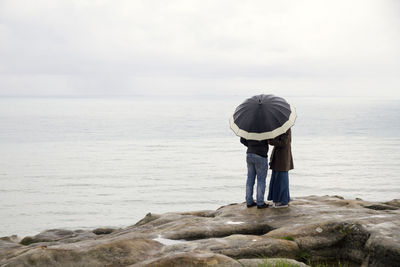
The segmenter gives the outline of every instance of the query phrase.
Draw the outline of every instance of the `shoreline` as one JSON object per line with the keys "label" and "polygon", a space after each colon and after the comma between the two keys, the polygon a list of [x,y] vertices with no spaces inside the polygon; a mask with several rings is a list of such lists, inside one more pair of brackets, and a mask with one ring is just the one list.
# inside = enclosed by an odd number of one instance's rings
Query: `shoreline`
{"label": "shoreline", "polygon": [[[105,224],[97,224],[89,226],[88,225],[66,226],[60,223],[56,225],[49,227],[42,227],[36,230],[22,231],[10,231],[7,235],[7,233],[0,234],[0,238],[14,236],[21,238],[28,236],[34,236],[42,232],[53,229],[62,229],[72,231],[80,230],[85,231],[90,231],[94,230],[98,228],[105,228],[122,229],[130,226],[134,223],[140,221],[148,212],[152,213],[157,212],[152,209],[142,213],[143,215],[135,218],[128,222],[111,224],[113,223]],[[349,200],[360,200],[373,203],[387,203],[394,199],[388,199],[384,200],[366,199],[357,197],[353,198],[349,198],[343,197]],[[199,210],[211,210],[214,208],[207,208],[203,209],[180,209],[161,212],[164,213],[174,212],[177,213],[181,213]],[[309,197],[319,196],[317,195],[306,195],[302,196],[292,197],[293,200]],[[216,210],[222,205],[214,204]],[[329,195],[333,197],[336,196],[342,199],[342,196],[334,195]],[[328,196],[327,194],[322,196]]]}
{"label": "shoreline", "polygon": [[254,208],[246,208],[244,203],[236,203],[223,206],[215,210],[209,210],[186,212],[170,212],[162,214],[149,213],[134,225],[123,228],[100,228],[93,230],[70,230],[54,229],[45,231],[35,236],[22,238],[15,236],[0,238],[0,266],[21,266],[28,262],[33,266],[39,266],[49,262],[58,266],[66,266],[70,264],[100,266],[111,264],[115,266],[158,266],[198,262],[202,262],[201,267],[210,261],[217,262],[221,266],[234,266],[242,259],[253,259],[252,264],[261,260],[260,255],[270,258],[286,258],[300,262],[326,260],[346,260],[356,266],[395,266],[391,263],[400,261],[400,199],[384,202],[369,202],[358,199],[350,200],[337,196],[309,196],[294,199],[289,208],[279,209],[269,208],[262,210]]}

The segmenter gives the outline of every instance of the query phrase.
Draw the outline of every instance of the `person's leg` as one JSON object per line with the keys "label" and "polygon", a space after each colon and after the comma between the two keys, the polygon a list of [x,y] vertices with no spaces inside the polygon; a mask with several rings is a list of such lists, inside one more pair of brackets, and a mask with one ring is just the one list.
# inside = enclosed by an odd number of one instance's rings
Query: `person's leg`
{"label": "person's leg", "polygon": [[290,194],[289,178],[289,172],[287,172],[287,189],[288,203],[291,201]]}
{"label": "person's leg", "polygon": [[264,199],[266,184],[266,179],[268,167],[268,162],[267,158],[262,157],[258,155],[256,164],[257,180],[257,195],[256,197],[258,206],[264,205]]}
{"label": "person's leg", "polygon": [[290,200],[289,189],[288,172],[286,171],[281,171],[283,172],[279,172],[278,179],[278,184],[279,184],[277,192],[278,192],[278,196],[277,196],[279,200],[277,201],[279,202],[283,205],[287,205],[288,204]]}
{"label": "person's leg", "polygon": [[272,170],[272,172],[270,180],[269,187],[268,200],[272,200],[274,203],[278,201],[278,198],[276,192],[277,192],[277,188],[276,188],[278,181],[278,172],[274,170]]}
{"label": "person's leg", "polygon": [[247,154],[246,158],[248,173],[247,172],[246,191],[246,203],[247,205],[251,205],[254,204],[253,193],[254,186],[256,175],[256,171],[254,161],[254,159],[251,154]]}

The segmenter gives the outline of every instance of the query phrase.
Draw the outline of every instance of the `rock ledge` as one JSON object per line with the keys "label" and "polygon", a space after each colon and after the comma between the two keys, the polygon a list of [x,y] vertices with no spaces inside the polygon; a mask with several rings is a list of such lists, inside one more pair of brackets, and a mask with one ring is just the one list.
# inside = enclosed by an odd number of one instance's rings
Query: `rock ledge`
{"label": "rock ledge", "polygon": [[338,260],[348,263],[352,266],[398,266],[400,259],[400,222],[399,199],[384,203],[374,203],[361,200],[347,200],[337,196],[311,196],[294,199],[289,208],[281,209],[270,208],[261,210],[246,207],[243,203],[224,206],[214,211],[179,212],[160,214],[148,214],[136,224],[123,229],[98,228],[92,231],[78,230],[74,231],[55,229],[45,231],[33,237],[26,237],[22,240],[16,236],[0,238],[0,266],[6,266],[230,266],[255,266],[266,262],[272,267],[286,260],[292,266],[308,266],[301,262],[334,262]]}

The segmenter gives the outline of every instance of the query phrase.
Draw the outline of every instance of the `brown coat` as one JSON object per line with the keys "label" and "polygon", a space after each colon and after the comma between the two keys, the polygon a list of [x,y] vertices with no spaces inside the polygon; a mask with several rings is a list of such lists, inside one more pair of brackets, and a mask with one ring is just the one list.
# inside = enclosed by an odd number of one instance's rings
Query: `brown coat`
{"label": "brown coat", "polygon": [[291,131],[290,128],[287,132],[273,139],[269,139],[269,144],[274,146],[271,156],[270,163],[270,169],[277,171],[288,171],[294,168],[292,155],[291,148]]}

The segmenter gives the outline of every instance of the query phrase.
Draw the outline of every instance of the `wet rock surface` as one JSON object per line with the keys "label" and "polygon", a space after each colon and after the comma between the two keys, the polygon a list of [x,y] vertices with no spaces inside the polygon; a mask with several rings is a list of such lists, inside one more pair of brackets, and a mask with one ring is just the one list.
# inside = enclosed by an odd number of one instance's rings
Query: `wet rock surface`
{"label": "wet rock surface", "polygon": [[267,261],[272,266],[280,261],[276,258],[286,259],[298,266],[305,266],[302,262],[318,262],[335,261],[348,262],[355,266],[399,266],[400,258],[400,220],[399,201],[395,200],[383,203],[369,202],[360,199],[349,200],[336,196],[310,196],[294,199],[288,208],[278,209],[269,208],[265,209],[247,208],[245,204],[231,204],[212,211],[179,212],[160,214],[149,213],[135,225],[122,229],[99,228],[92,231],[77,230],[73,231],[58,229],[48,230],[32,237],[20,238],[16,236],[0,238],[0,266],[256,266]]}

